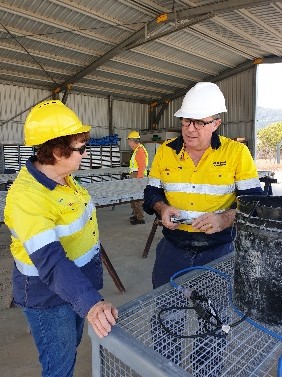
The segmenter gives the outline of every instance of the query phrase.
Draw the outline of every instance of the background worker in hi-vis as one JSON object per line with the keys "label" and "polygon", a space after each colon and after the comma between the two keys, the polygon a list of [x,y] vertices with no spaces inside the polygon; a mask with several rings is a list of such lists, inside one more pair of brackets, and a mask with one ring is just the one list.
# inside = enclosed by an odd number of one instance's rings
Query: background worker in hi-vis
{"label": "background worker in hi-vis", "polygon": [[[138,131],[133,131],[129,133],[127,138],[128,144],[133,151],[130,161],[129,171],[130,175],[130,178],[143,178],[147,176],[148,160],[148,153],[144,146],[140,142],[140,135]],[[144,201],[132,201],[131,204],[132,211],[132,215],[130,218],[130,223],[133,225],[141,224],[145,224],[144,215],[144,211],[142,206]]]}

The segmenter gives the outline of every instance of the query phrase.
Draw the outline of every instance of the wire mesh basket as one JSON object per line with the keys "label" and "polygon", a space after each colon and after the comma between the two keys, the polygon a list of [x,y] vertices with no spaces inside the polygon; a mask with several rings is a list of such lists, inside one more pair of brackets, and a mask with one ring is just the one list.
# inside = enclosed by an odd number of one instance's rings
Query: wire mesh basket
{"label": "wire mesh basket", "polygon": [[[231,325],[230,332],[214,331],[211,324],[207,324],[191,306],[191,300],[186,298],[182,292],[167,284],[120,307],[118,323],[109,335],[101,340],[97,337],[89,325],[89,333],[92,343],[92,377],[110,377],[114,376],[133,377],[175,376],[212,377],[228,376],[232,377],[267,376],[276,376],[278,359],[282,351],[282,344],[281,340],[282,327],[255,323],[248,319],[242,321],[240,313],[234,309],[230,292],[230,282],[212,270],[215,269],[229,276],[232,282],[235,256],[231,255],[218,260],[214,263],[210,264],[211,270],[196,270],[185,274],[176,280],[179,285],[190,290],[195,290],[203,296],[208,298],[220,319],[224,325]],[[278,334],[278,338],[272,335]]]}

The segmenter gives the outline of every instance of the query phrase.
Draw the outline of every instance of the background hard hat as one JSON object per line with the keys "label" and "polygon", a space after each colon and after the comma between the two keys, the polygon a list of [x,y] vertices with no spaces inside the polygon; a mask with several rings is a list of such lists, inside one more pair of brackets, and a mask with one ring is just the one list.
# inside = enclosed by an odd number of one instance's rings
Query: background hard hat
{"label": "background hard hat", "polygon": [[223,94],[217,85],[213,83],[209,82],[199,82],[187,92],[183,100],[181,108],[174,114],[176,117],[180,117],[196,119],[200,119],[208,117],[223,112],[227,112],[225,104],[225,100]]}
{"label": "background hard hat", "polygon": [[139,132],[135,131],[131,131],[128,135],[127,139],[140,139],[140,136]]}
{"label": "background hard hat", "polygon": [[62,136],[70,135],[90,131],[91,127],[86,125],[83,125],[75,113],[60,101],[58,100],[49,100],[40,103],[32,108],[26,119],[24,126],[25,145],[33,146],[40,145],[49,140]]}

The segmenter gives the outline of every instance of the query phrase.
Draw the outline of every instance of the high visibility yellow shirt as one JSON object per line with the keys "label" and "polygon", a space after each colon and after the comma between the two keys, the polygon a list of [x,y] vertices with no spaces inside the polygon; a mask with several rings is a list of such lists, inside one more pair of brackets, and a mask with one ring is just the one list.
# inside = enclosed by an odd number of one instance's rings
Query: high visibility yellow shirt
{"label": "high visibility yellow shirt", "polygon": [[[260,183],[256,167],[248,148],[243,144],[216,134],[213,138],[213,143],[205,152],[196,166],[184,148],[184,142],[182,136],[165,142],[158,148],[150,170],[148,186],[145,190],[144,201],[144,208],[147,213],[151,213],[155,202],[162,201],[180,210],[181,218],[194,219],[205,213],[212,212],[220,212],[229,209],[235,201],[238,194],[262,194]],[[183,237],[189,238],[192,232],[199,232],[190,225],[182,224],[176,229],[187,233]],[[172,239],[176,237],[177,232],[165,229],[165,233],[171,233]],[[213,237],[218,238],[219,234],[213,235],[207,235],[209,239]]]}
{"label": "high visibility yellow shirt", "polygon": [[[134,172],[138,172],[137,175],[138,178],[142,178],[143,176],[147,176],[148,160],[148,153],[145,147],[141,144],[139,144],[134,150],[130,160],[129,171],[130,173]],[[142,160],[142,164],[138,160],[138,155],[140,155],[140,159]],[[141,166],[141,164],[142,165],[142,169]]]}
{"label": "high visibility yellow shirt", "polygon": [[66,301],[72,304],[77,313],[83,317],[94,304],[103,297],[96,291],[102,288],[102,271],[100,253],[99,233],[96,216],[96,209],[88,192],[75,181],[71,175],[66,178],[68,185],[64,186],[56,183],[37,170],[29,160],[26,167],[22,168],[7,195],[5,211],[4,212],[5,222],[12,234],[11,251],[15,261],[15,267],[13,287],[14,291],[14,299],[17,304],[30,307],[45,307],[57,305]]}

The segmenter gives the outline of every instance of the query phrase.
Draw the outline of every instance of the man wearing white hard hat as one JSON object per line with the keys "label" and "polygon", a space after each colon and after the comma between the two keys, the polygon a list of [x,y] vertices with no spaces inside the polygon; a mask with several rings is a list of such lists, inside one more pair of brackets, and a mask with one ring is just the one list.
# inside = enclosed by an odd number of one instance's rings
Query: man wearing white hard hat
{"label": "man wearing white hard hat", "polygon": [[185,96],[181,107],[174,115],[180,119],[182,130],[182,135],[174,139],[166,141],[158,150],[153,161],[149,177],[149,182],[144,193],[144,210],[150,214],[157,214],[162,221],[164,238],[160,242],[157,247],[156,259],[153,271],[153,285],[155,289],[168,281],[175,272],[193,265],[203,265],[232,251],[235,234],[234,224],[236,195],[259,195],[263,193],[254,161],[247,147],[243,144],[217,134],[217,130],[221,123],[220,113],[227,112],[223,94],[216,84],[208,82],[200,82],[190,89]]}
{"label": "man wearing white hard hat", "polygon": [[[182,130],[181,136],[163,143],[158,149],[150,170],[149,181],[144,193],[144,210],[149,214],[155,214],[161,219],[163,226],[163,237],[157,246],[155,262],[152,277],[153,287],[156,288],[168,282],[174,274],[187,268],[206,264],[233,251],[235,232],[233,225],[235,217],[236,195],[263,195],[255,164],[247,147],[243,144],[218,135],[217,130],[221,123],[220,113],[227,112],[223,94],[216,84],[208,82],[199,82],[185,94],[181,107],[174,115],[180,119]],[[201,366],[204,376],[219,377],[223,367],[222,353],[226,345],[225,340],[221,338],[214,347],[203,338],[195,338],[191,363],[192,369]],[[160,325],[158,317],[153,317],[151,323],[155,349],[164,356],[180,366],[182,361],[181,338],[169,336]],[[185,317],[182,310],[178,317],[176,327],[185,330]],[[188,306],[183,295],[183,302],[178,301],[178,306]],[[198,332],[204,333],[203,326],[199,320]],[[169,328],[170,334],[175,332],[174,328]]]}

